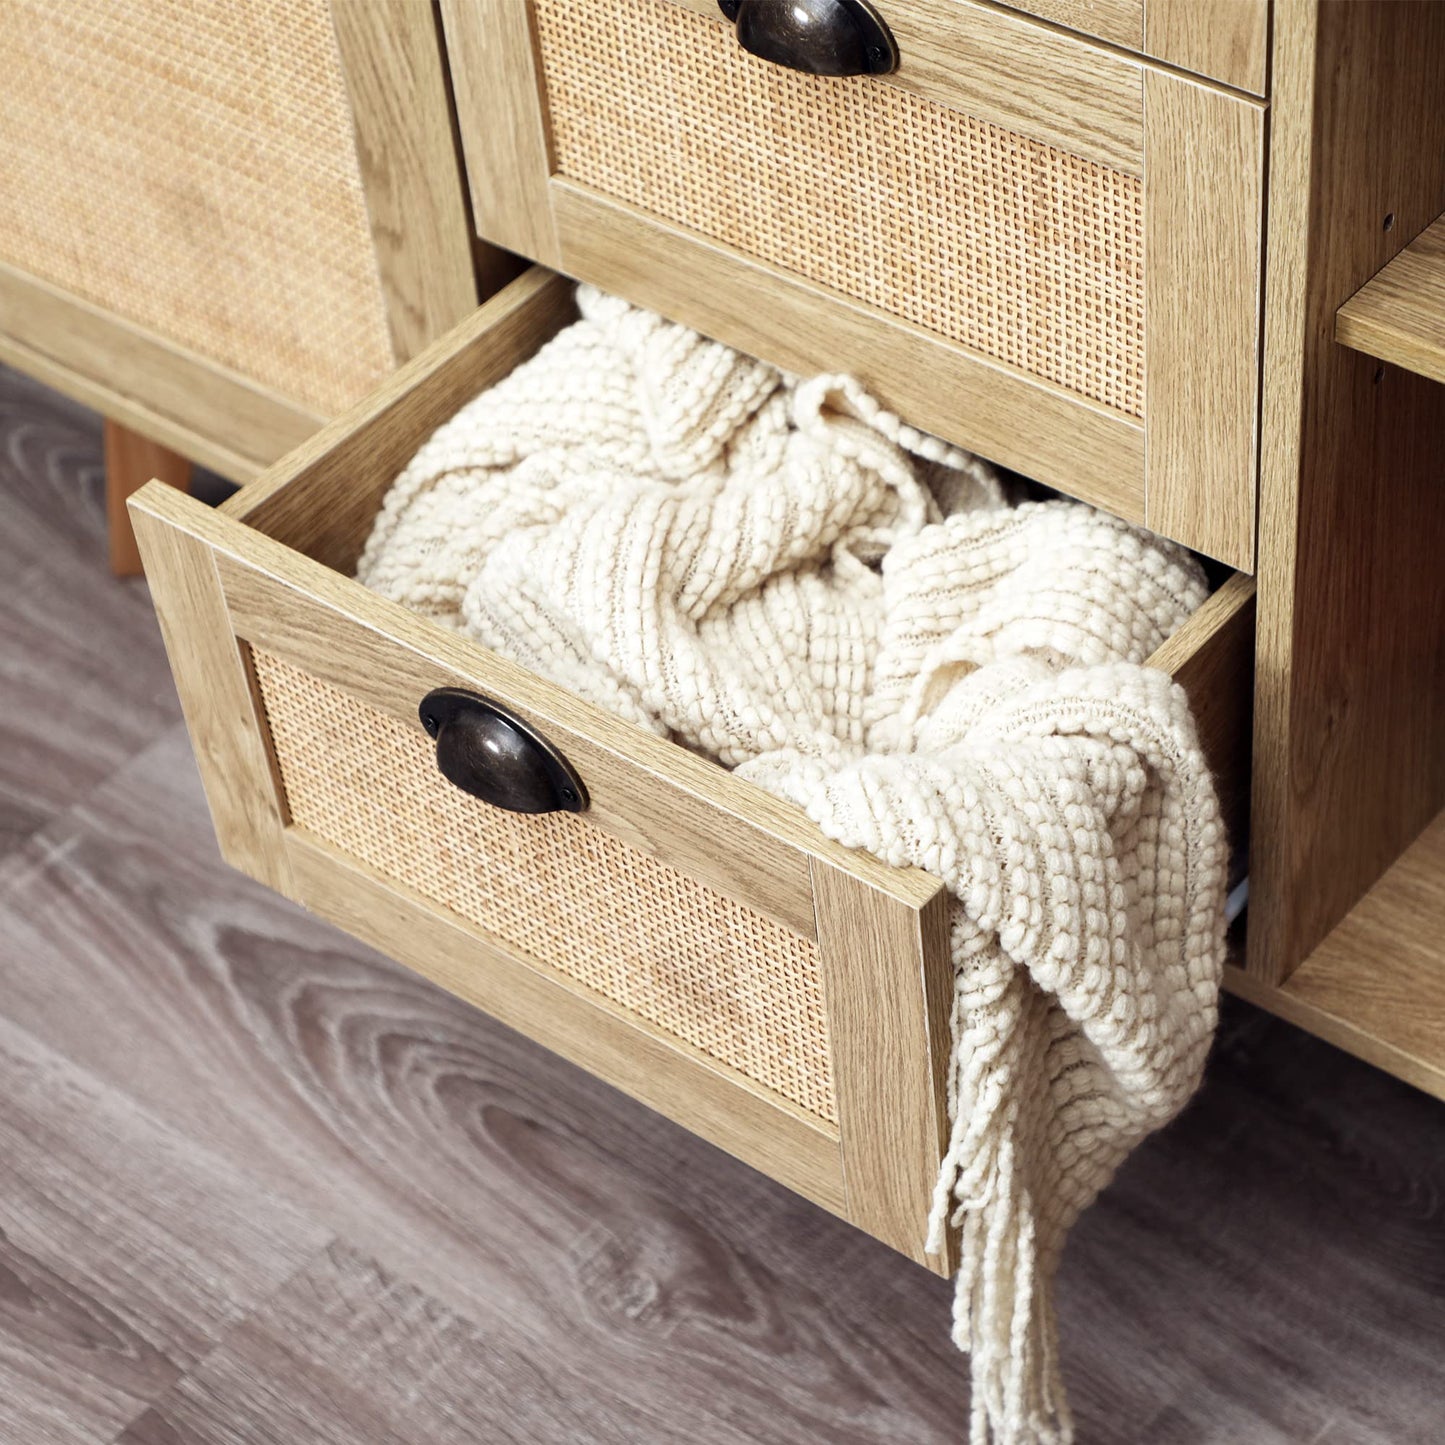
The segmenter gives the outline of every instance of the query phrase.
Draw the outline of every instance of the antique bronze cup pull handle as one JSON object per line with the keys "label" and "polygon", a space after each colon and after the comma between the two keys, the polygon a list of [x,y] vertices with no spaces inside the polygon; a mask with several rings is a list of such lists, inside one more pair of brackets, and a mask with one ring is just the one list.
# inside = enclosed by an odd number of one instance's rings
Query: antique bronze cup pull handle
{"label": "antique bronze cup pull handle", "polygon": [[720,11],[734,24],[740,46],[763,59],[794,70],[825,76],[846,76],[889,73],[899,67],[897,45],[883,20],[869,0],[719,0]]}
{"label": "antique bronze cup pull handle", "polygon": [[563,755],[544,738],[501,704],[465,690],[447,687],[431,691],[418,708],[423,727],[435,741],[438,769],[452,784],[492,805],[517,813],[581,812],[589,805],[586,787]]}

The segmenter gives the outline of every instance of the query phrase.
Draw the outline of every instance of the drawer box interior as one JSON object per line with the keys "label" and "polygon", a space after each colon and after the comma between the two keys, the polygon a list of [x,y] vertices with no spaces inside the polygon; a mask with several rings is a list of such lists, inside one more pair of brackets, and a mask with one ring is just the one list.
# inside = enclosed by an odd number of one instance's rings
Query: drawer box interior
{"label": "drawer box interior", "polygon": [[[476,645],[369,592],[349,576],[388,484],[417,447],[465,401],[509,372],[572,318],[571,284],[536,268],[217,513],[156,483],[133,500],[136,528],[223,851],[234,864],[924,1263],[924,1223],[945,1129],[951,986],[945,893],[934,878],[835,846],[799,811],[690,752],[623,722]],[[460,793],[438,773],[416,706],[436,686],[465,687],[504,702],[561,750],[584,779],[592,803],[585,813],[522,818]],[[1253,582],[1233,576],[1154,657],[1188,688],[1238,836],[1247,781]]]}
{"label": "drawer box interior", "polygon": [[911,422],[1238,568],[1254,567],[1264,116],[1261,104],[973,0],[891,0],[882,7],[902,57],[895,74],[837,79],[800,74],[744,53],[712,0],[446,0],[443,6],[475,219],[483,238],[613,291],[795,372],[848,371]]}

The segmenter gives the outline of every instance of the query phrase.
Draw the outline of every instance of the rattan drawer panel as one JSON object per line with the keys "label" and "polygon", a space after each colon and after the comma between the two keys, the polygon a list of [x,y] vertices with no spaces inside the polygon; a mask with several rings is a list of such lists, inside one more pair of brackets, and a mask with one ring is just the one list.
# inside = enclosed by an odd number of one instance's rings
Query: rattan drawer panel
{"label": "rattan drawer panel", "polygon": [[252,656],[290,820],[358,861],[460,915],[512,950],[549,965],[833,1125],[837,1122],[816,945],[568,813],[522,817],[466,796],[439,776],[423,733],[278,659],[258,650]]}
{"label": "rattan drawer panel", "polygon": [[[951,1003],[948,896],[935,879],[836,846],[803,814],[689,751],[625,723],[470,642],[369,593],[349,576],[390,481],[443,417],[512,369],[573,318],[570,286],[538,269],[515,283],[355,411],[216,512],[169,488],[152,485],[139,498],[137,532],[223,851],[233,863],[934,1269],[949,1265],[923,1251],[924,1223],[946,1131],[945,1071]],[[417,705],[434,687],[464,687],[502,703],[569,758],[591,800],[584,815],[512,816],[457,790],[440,775]],[[1230,800],[1247,795],[1252,589],[1236,577],[1155,657],[1194,697],[1203,742]]]}
{"label": "rattan drawer panel", "polygon": [[893,75],[832,78],[800,73],[746,54],[711,0],[442,0],[477,225],[482,236],[636,301],[795,372],[850,371],[904,419],[1248,571],[1254,554],[1264,111],[1260,104],[977,0],[884,0],[902,62]]}
{"label": "rattan drawer panel", "polygon": [[849,296],[1135,416],[1143,415],[1143,219],[1141,179],[864,77],[824,83],[740,53],[728,29],[679,6],[650,0],[620,6],[608,0],[536,0],[535,11],[551,120],[556,172],[770,263],[801,273]]}
{"label": "rattan drawer panel", "polygon": [[1068,28],[1259,95],[1266,94],[1269,32],[1269,0],[1007,0],[1011,7]]}

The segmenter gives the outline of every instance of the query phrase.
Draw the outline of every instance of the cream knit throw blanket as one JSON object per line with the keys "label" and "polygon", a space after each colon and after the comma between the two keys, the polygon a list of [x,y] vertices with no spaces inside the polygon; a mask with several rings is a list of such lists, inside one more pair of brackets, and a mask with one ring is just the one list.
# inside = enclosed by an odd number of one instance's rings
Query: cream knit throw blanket
{"label": "cream knit throw blanket", "polygon": [[1168,676],[1140,665],[1206,596],[1200,570],[1182,550],[1074,502],[1005,505],[996,477],[977,460],[900,425],[846,378],[796,380],[584,286],[580,321],[440,429],[405,469],[383,506],[357,572],[366,584],[644,726],[702,751],[805,809],[831,838],[943,879],[955,900],[951,1136],[930,1221],[934,1248],[952,1223],[962,1231],[954,1339],[972,1355],[972,1445],[1069,1441],[1073,1435],[1059,1374],[1050,1286],[1067,1229],[1140,1139],[1175,1115],[1196,1087],[1214,1025],[1224,946],[1225,835],[1184,694]]}

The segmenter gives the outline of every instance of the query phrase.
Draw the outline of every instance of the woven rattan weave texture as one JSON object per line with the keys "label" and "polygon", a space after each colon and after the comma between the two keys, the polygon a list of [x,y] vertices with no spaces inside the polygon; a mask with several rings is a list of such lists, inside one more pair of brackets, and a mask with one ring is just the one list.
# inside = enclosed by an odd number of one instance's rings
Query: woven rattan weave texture
{"label": "woven rattan weave texture", "polygon": [[567,975],[831,1124],[837,1121],[816,944],[716,893],[572,814],[522,817],[490,807],[460,792],[438,774],[426,735],[258,649],[254,664],[292,822],[383,875],[452,910],[507,947]]}
{"label": "woven rattan weave texture", "polygon": [[1137,417],[1144,403],[1143,224],[1141,180],[867,78],[840,80],[804,76],[757,60],[740,50],[727,26],[664,0],[534,0],[556,164],[560,174]]}
{"label": "woven rattan weave texture", "polygon": [[344,409],[391,368],[393,357],[329,0],[248,0],[245,5],[189,0],[0,0],[5,72],[0,88],[0,156],[3,160],[0,259],[326,414]]}

